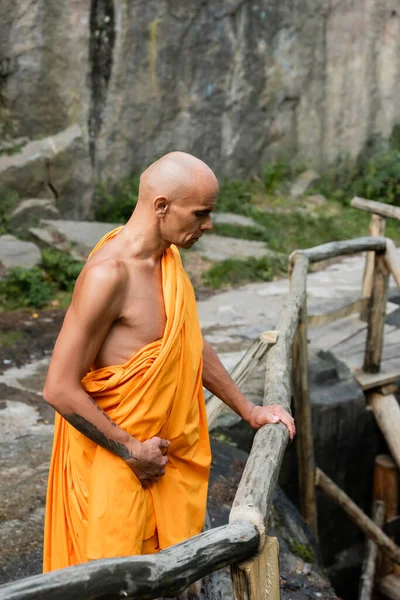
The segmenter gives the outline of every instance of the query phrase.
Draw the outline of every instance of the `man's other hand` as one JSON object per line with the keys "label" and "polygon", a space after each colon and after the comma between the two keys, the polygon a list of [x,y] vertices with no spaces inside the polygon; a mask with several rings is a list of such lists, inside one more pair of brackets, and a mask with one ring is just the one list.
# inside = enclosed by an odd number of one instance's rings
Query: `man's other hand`
{"label": "man's other hand", "polygon": [[169,441],[158,437],[154,437],[138,445],[133,449],[132,453],[135,458],[130,458],[125,461],[141,482],[143,486],[147,488],[150,484],[158,481],[165,473],[165,467],[168,462],[168,458],[165,454],[170,443]]}
{"label": "man's other hand", "polygon": [[264,406],[254,406],[251,411],[248,420],[249,424],[255,429],[259,429],[266,424],[273,424],[281,422],[286,426],[289,432],[290,440],[293,440],[296,432],[294,419],[292,417],[283,407],[277,404]]}

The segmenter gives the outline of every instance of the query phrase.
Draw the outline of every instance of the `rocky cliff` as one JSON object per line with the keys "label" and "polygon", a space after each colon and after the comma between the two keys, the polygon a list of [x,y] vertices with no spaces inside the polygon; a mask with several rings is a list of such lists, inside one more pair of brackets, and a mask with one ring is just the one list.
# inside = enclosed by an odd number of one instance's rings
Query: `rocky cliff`
{"label": "rocky cliff", "polygon": [[[218,2],[191,0],[71,0],[65,3],[51,0],[0,0],[2,19],[0,25],[0,132],[32,138],[48,137],[77,123],[82,128],[85,153],[71,168],[71,177],[81,180],[83,167],[91,181],[110,179],[116,181],[172,148],[192,152],[213,166],[219,175],[236,176],[253,172],[278,155],[296,156],[321,168],[341,156],[357,156],[375,136],[389,137],[400,118],[400,104],[396,101],[400,88],[399,65],[399,28],[400,0],[222,0]],[[74,191],[67,194],[63,213],[81,216],[90,211],[90,201]]]}

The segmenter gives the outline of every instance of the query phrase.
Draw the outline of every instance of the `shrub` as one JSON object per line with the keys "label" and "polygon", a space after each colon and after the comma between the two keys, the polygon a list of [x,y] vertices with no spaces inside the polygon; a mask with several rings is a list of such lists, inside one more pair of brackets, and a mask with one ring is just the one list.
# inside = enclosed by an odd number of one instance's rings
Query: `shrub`
{"label": "shrub", "polygon": [[139,187],[139,176],[132,175],[116,186],[111,187],[110,185],[104,184],[99,187],[96,197],[95,219],[103,222],[118,223],[125,224],[130,217],[137,203]]}
{"label": "shrub", "polygon": [[209,270],[203,274],[203,280],[205,284],[218,289],[224,285],[237,285],[244,282],[261,281],[271,281],[275,276],[285,274],[287,267],[287,262],[286,257],[265,256],[261,258],[235,259],[228,259],[215,265]]}
{"label": "shrub", "polygon": [[55,250],[42,250],[42,256],[41,265],[47,274],[52,284],[60,290],[71,291],[80,272],[84,266],[84,262],[77,260],[66,254]]}
{"label": "shrub", "polygon": [[30,306],[40,308],[44,306],[52,297],[53,289],[43,269],[39,267],[35,267],[31,269],[26,269],[19,267],[15,267],[8,272],[6,278],[0,282],[0,296],[4,302],[11,308],[17,308],[23,306]]}

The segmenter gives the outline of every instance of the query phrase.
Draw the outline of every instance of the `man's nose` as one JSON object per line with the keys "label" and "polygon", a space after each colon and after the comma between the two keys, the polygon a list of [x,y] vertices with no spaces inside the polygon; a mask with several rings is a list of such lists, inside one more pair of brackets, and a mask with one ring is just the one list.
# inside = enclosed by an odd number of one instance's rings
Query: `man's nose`
{"label": "man's nose", "polygon": [[200,227],[201,230],[204,231],[208,230],[212,230],[213,227],[211,217],[209,214],[203,223]]}

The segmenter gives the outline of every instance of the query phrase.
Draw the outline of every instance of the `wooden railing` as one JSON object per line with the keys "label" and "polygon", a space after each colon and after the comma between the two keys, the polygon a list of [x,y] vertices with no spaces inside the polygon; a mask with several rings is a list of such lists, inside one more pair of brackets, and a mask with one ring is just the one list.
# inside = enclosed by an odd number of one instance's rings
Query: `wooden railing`
{"label": "wooden railing", "polygon": [[[235,600],[277,600],[279,596],[278,544],[276,538],[266,537],[266,531],[271,505],[288,439],[287,428],[280,423],[262,427],[257,433],[233,502],[228,525],[207,531],[155,555],[99,560],[42,575],[35,576],[0,586],[0,600],[60,600],[132,598],[136,600],[149,600],[158,596],[175,596],[202,577],[231,564],[233,592]],[[364,252],[372,252],[374,256],[372,296],[369,303],[368,340],[363,368],[372,371],[379,369],[381,355],[388,272],[388,267],[400,284],[400,278],[394,260],[393,243],[383,237],[374,235],[357,239],[331,243],[292,253],[289,260],[290,288],[286,304],[280,313],[276,331],[262,333],[252,344],[232,373],[234,380],[241,385],[262,360],[266,360],[264,405],[279,404],[290,412],[292,394],[295,404],[301,511],[313,532],[318,537],[315,486],[326,484],[326,476],[314,465],[314,458],[308,378],[307,329],[310,319],[307,315],[306,284],[309,264],[330,258]],[[367,530],[383,543],[383,550],[400,563],[400,550],[367,516]],[[206,404],[210,427],[224,405],[212,396]],[[338,311],[335,318],[341,318],[343,311]],[[213,598],[203,593],[202,598]]]}

